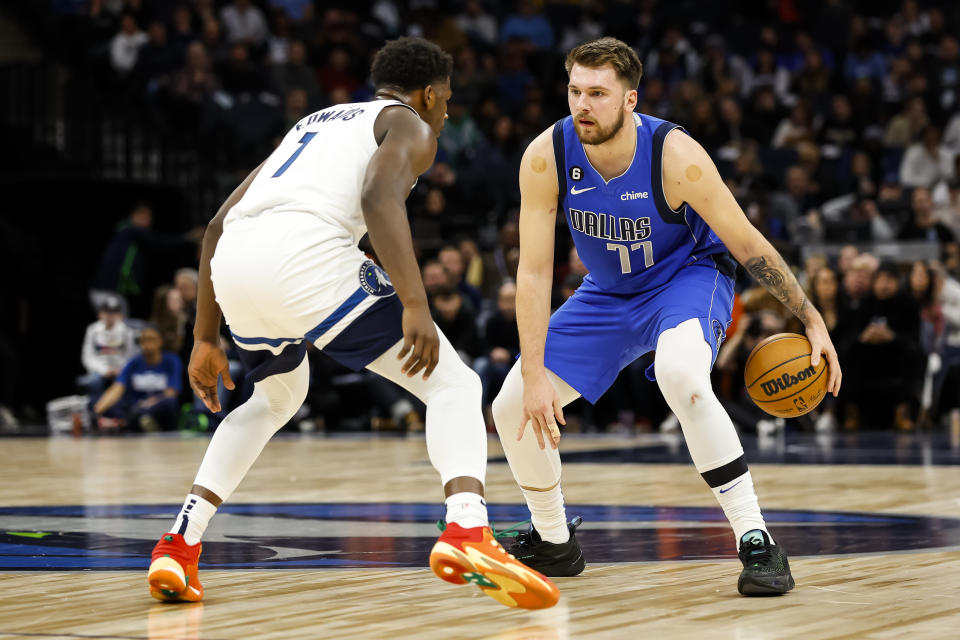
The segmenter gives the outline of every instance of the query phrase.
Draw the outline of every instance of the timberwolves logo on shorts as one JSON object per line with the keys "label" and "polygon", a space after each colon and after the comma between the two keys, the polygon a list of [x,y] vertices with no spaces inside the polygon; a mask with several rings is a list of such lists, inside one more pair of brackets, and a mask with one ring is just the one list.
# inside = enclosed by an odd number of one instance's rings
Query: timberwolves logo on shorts
{"label": "timberwolves logo on shorts", "polygon": [[359,276],[361,287],[369,294],[380,297],[385,297],[394,294],[394,289],[390,280],[385,271],[382,269],[371,260],[367,260],[360,266]]}

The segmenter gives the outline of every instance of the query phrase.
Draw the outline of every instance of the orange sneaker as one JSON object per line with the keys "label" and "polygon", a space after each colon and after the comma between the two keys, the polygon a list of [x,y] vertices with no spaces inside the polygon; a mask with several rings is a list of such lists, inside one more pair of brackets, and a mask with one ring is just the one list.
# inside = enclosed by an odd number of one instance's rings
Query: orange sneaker
{"label": "orange sneaker", "polygon": [[198,577],[198,562],[203,544],[188,545],[181,534],[166,533],[153,549],[152,560],[148,574],[148,579],[151,595],[158,600],[173,602],[177,601],[196,602],[203,598],[203,589]]}
{"label": "orange sneaker", "polygon": [[507,553],[488,527],[464,528],[454,523],[448,524],[430,553],[430,567],[439,578],[454,584],[474,583],[486,594],[507,606],[528,609],[542,609],[555,605],[559,598],[559,590],[547,577],[523,564]]}

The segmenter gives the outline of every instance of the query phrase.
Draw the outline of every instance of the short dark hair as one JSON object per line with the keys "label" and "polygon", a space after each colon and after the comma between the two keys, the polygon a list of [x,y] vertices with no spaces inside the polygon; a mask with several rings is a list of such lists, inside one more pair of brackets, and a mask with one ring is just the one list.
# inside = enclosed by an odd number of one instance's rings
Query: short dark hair
{"label": "short dark hair", "polygon": [[375,88],[393,87],[406,92],[421,89],[435,82],[445,80],[451,76],[454,59],[437,45],[422,38],[414,37],[403,37],[388,42],[377,52],[372,63],[371,76]]}
{"label": "short dark hair", "polygon": [[635,50],[621,40],[611,37],[604,37],[581,44],[570,51],[565,62],[566,71],[569,75],[574,63],[591,68],[597,68],[608,64],[612,65],[617,75],[626,86],[633,90],[637,88],[642,75],[642,64]]}

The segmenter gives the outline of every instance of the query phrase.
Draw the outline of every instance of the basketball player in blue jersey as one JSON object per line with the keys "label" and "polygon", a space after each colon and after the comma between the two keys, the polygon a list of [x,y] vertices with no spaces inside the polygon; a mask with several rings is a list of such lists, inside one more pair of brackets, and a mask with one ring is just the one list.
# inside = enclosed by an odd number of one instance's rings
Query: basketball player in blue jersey
{"label": "basketball player in blue jersey", "polygon": [[[481,406],[481,383],[434,324],[415,257],[404,203],[415,180],[432,165],[450,94],[451,57],[435,45],[418,38],[402,38],[386,44],[374,58],[371,73],[377,98],[368,102],[332,106],[304,117],[288,132],[274,152],[230,195],[206,230],[202,250],[194,347],[188,369],[190,384],[211,411],[219,411],[218,378],[232,389],[226,357],[218,345],[221,314],[225,317],[254,385],[252,397],[227,415],[212,438],[193,485],[175,522],[154,548],[148,578],[151,595],[163,601],[200,601],[204,593],[197,574],[202,535],[218,506],[231,495],[272,435],[296,413],[306,395],[309,378],[305,355],[307,340],[350,369],[366,368],[408,389],[427,404],[426,441],[429,458],[439,473],[446,497],[447,525],[430,554],[430,567],[439,578],[455,584],[473,583],[504,605],[531,609],[553,606],[560,595],[552,582],[508,555],[489,529],[483,496],[487,441]],[[359,250],[356,244],[367,231],[385,272]]]}
{"label": "basketball player in blue jersey", "polygon": [[[512,471],[530,508],[532,525],[510,550],[521,560],[549,576],[577,575],[585,563],[574,533],[580,519],[567,523],[562,497],[558,423],[564,424],[562,407],[581,395],[593,403],[612,384],[620,370],[646,352],[656,351],[655,363],[647,371],[680,421],[695,467],[713,491],[732,526],[743,569],[737,587],[743,595],[782,594],[794,587],[785,552],[767,532],[736,430],[712,390],[709,374],[731,318],[735,264],[730,254],[804,323],[816,364],[823,353],[829,366],[828,392],[839,392],[842,371],[822,318],[808,300],[782,257],[746,218],[704,149],[676,124],[634,112],[642,66],[635,52],[618,39],[602,38],[574,48],[567,57],[569,116],[542,133],[526,149],[520,170],[521,206],[517,310],[521,355],[493,404],[493,415]],[[553,231],[558,210],[565,216],[579,255],[590,271],[580,289],[550,317],[549,307],[553,261]]]}

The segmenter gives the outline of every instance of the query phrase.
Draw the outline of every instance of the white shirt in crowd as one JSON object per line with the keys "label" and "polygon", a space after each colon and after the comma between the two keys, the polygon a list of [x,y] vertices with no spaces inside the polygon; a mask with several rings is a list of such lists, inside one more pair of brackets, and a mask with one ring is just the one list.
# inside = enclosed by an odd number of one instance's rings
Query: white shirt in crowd
{"label": "white shirt in crowd", "polygon": [[230,43],[243,42],[254,44],[260,44],[266,39],[269,33],[267,22],[261,10],[253,6],[249,6],[244,9],[240,9],[233,3],[223,8],[220,15],[226,33],[227,39]]}
{"label": "white shirt in crowd", "polygon": [[103,376],[110,372],[119,372],[127,362],[131,358],[137,353],[136,338],[135,331],[124,322],[116,322],[109,329],[103,320],[98,320],[87,327],[82,348],[82,362],[88,373],[93,373]]}
{"label": "white shirt in crowd", "polygon": [[136,64],[138,57],[139,49],[148,41],[148,37],[146,33],[142,31],[137,31],[131,34],[121,32],[114,36],[111,42],[110,49],[111,64],[115,70],[125,73],[130,71]]}

